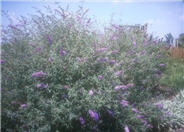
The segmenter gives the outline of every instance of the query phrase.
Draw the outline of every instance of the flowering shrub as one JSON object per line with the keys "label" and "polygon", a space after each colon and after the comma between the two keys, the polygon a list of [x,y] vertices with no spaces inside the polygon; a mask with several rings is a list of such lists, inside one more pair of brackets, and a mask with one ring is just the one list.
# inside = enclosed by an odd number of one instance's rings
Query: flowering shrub
{"label": "flowering shrub", "polygon": [[[9,25],[3,34],[2,51],[2,121],[2,131],[9,131],[54,131],[103,131],[107,132],[118,131],[147,131],[159,126],[159,121],[164,120],[167,116],[162,117],[162,110],[156,106],[152,105],[147,106],[149,99],[153,96],[157,86],[157,83],[164,68],[164,60],[163,53],[159,48],[163,45],[155,40],[149,38],[148,34],[140,29],[131,29],[117,25],[112,24],[106,29],[104,34],[99,37],[93,30],[91,19],[86,16],[87,10],[80,9],[75,13],[70,12],[59,7],[58,9],[50,10],[47,15],[40,12],[40,15],[34,16],[29,20],[22,17],[21,25]],[[153,126],[156,122],[158,126]]]}

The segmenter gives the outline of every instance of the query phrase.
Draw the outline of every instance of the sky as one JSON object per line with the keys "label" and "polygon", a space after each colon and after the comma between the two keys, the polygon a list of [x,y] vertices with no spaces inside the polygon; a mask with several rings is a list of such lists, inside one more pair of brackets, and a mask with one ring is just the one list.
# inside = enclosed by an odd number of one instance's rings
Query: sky
{"label": "sky", "polygon": [[[69,4],[69,9],[73,11],[77,10],[81,6],[86,9],[89,9],[88,16],[97,21],[97,25],[101,27],[108,24],[111,22],[118,24],[126,24],[130,25],[139,24],[143,24],[148,23],[148,32],[155,36],[162,37],[168,33],[172,33],[172,34],[176,39],[180,33],[184,33],[184,2],[177,0],[158,0],[154,1],[150,0],[112,0],[101,0],[97,1],[93,0],[84,1],[74,1],[70,0],[66,1],[56,1],[52,2],[48,1],[36,1],[38,2],[21,0],[17,1],[7,1],[3,0],[5,1],[1,1],[1,11],[8,11],[8,13],[16,23],[16,17],[23,16],[29,16],[29,14],[35,14],[35,9],[32,7],[36,7],[42,10],[44,5],[49,5],[54,9],[58,4],[65,8]],[[9,25],[7,18],[4,16],[2,16],[1,23],[3,25]]]}

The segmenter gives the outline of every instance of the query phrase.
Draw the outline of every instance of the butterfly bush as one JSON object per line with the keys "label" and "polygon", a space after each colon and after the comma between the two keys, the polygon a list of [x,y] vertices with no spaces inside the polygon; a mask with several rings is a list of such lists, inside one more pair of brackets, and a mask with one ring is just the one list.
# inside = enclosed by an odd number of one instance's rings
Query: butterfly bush
{"label": "butterfly bush", "polygon": [[[158,120],[163,120],[159,115],[162,115],[162,109],[154,105],[147,108],[147,104],[150,104],[149,100],[152,96],[157,85],[160,74],[161,75],[165,65],[162,51],[160,51],[161,44],[152,40],[148,40],[144,37],[147,33],[133,28],[112,24],[105,30],[103,34],[98,34],[93,26],[93,20],[85,14],[89,11],[79,7],[79,11],[73,12],[61,7],[54,9],[46,7],[49,11],[47,15],[39,11],[36,17],[33,16],[29,19],[22,17],[22,26],[17,26],[12,25],[7,27],[6,32],[3,36],[2,49],[2,57],[1,61],[2,69],[2,131],[32,131],[36,132],[45,131],[74,131],[79,132],[84,131],[97,131],[101,132],[108,131],[135,131],[137,132],[150,130],[154,119],[152,115]],[[154,75],[159,73],[159,76]],[[17,103],[11,103],[12,101]]]}

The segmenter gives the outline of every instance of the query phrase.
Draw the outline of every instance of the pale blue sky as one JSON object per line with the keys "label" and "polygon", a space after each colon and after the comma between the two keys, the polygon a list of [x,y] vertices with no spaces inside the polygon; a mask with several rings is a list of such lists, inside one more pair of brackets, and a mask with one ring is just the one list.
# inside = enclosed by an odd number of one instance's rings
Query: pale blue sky
{"label": "pale blue sky", "polygon": [[[184,2],[177,1],[167,2],[168,1],[162,2],[133,2],[133,1],[128,3],[122,2],[119,1],[121,0],[113,0],[110,2],[105,1],[101,2],[63,2],[59,4],[63,7],[66,7],[67,4],[69,4],[69,9],[73,10],[77,10],[79,5],[83,6],[85,9],[89,8],[89,13],[88,11],[89,16],[96,19],[98,23],[99,24],[103,25],[104,24],[108,24],[113,17],[113,23],[124,24],[140,24],[149,23],[149,25],[148,29],[149,33],[153,33],[153,35],[163,37],[163,36],[168,33],[172,33],[177,38],[180,33],[184,33]],[[16,1],[3,1],[2,3],[1,1],[2,10],[7,11],[9,11],[12,16],[18,16],[22,15],[24,16],[29,14],[33,14],[35,10],[31,7],[35,7],[42,8],[44,4],[45,5],[49,5],[53,7],[55,7],[55,5],[53,1],[52,3],[46,2],[28,2],[24,1],[20,2]],[[4,17],[2,17],[2,23],[3,25],[7,25],[8,23],[7,19]]]}

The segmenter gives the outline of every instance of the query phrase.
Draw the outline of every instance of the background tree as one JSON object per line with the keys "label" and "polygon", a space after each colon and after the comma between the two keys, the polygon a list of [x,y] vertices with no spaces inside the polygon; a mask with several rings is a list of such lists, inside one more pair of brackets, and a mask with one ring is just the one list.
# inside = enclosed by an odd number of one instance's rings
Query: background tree
{"label": "background tree", "polygon": [[184,33],[182,33],[181,35],[180,33],[178,40],[178,44],[180,47],[184,47]]}
{"label": "background tree", "polygon": [[167,33],[169,34],[165,35],[166,43],[169,44],[173,44],[174,38],[172,34],[171,33]]}

